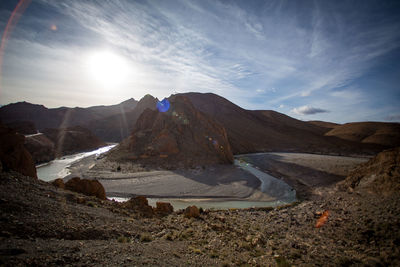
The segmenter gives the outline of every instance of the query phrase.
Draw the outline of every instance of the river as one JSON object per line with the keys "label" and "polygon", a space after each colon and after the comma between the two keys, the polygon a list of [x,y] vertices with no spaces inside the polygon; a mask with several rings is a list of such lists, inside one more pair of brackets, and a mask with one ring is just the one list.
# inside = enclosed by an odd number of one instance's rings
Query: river
{"label": "river", "polygon": [[116,144],[112,144],[114,145],[110,145],[103,147],[99,148],[93,151],[80,153],[75,154],[61,157],[50,162],[36,166],[37,170],[37,174],[38,178],[45,181],[49,181],[53,180],[57,178],[63,178],[70,174],[68,167],[73,163],[84,158],[89,156],[94,155],[98,156],[108,151],[112,148],[116,146]]}
{"label": "river", "polygon": [[[261,181],[260,190],[261,191],[276,199],[275,201],[259,201],[237,200],[200,199],[187,199],[165,198],[148,198],[149,204],[155,206],[158,201],[171,203],[175,210],[183,209],[189,206],[194,205],[207,209],[220,209],[241,208],[264,207],[273,207],[291,203],[296,201],[296,191],[284,182],[266,173],[259,170],[255,167],[241,159],[235,159],[234,164],[239,167],[255,176]],[[70,174],[68,168],[73,163],[86,157],[93,155],[97,156],[108,151],[116,145],[105,146],[94,151],[75,154],[63,157],[37,167],[37,173],[40,180],[49,181],[59,178],[63,178]],[[109,199],[113,199],[117,201],[127,201],[129,198],[109,197]]]}

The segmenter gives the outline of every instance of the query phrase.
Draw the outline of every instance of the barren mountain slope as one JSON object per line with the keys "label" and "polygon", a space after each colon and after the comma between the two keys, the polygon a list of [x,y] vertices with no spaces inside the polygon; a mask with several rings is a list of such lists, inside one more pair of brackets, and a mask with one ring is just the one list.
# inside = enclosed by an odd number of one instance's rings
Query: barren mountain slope
{"label": "barren mountain slope", "polygon": [[7,105],[0,108],[0,120],[4,123],[14,123],[24,121],[33,123],[39,131],[46,128],[52,128],[67,127],[79,125],[83,126],[90,121],[107,117],[115,114],[128,112],[135,108],[137,101],[133,99],[130,99],[116,105],[106,106],[96,106],[85,108],[81,108],[77,107],[73,108],[62,107],[58,108],[47,108],[42,105],[33,104],[25,102],[20,102]]}
{"label": "barren mountain slope", "polygon": [[226,128],[228,134],[228,138],[233,150],[234,154],[238,154],[265,151],[288,151],[311,152],[348,154],[357,153],[375,153],[383,149],[381,146],[367,145],[340,139],[341,138],[324,136],[326,128],[306,122],[300,121],[280,113],[274,111],[264,110],[266,111],[258,110],[253,111],[243,109],[230,102],[224,98],[214,94],[188,93],[182,95],[187,96],[192,102],[195,107],[214,118]]}
{"label": "barren mountain slope", "polygon": [[347,123],[336,127],[325,134],[328,136],[333,136],[352,141],[362,142],[363,143],[378,144],[389,147],[393,147],[400,146],[400,123],[369,122],[356,122],[354,123]]}

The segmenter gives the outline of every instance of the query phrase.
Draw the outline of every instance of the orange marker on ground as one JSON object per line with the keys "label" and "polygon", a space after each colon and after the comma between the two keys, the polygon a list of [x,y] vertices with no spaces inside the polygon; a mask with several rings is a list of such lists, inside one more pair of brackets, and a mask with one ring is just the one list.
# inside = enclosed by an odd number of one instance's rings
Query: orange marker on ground
{"label": "orange marker on ground", "polygon": [[316,224],[315,227],[318,228],[322,227],[327,221],[328,219],[329,214],[329,210],[325,210],[327,211],[324,211],[320,218],[318,219]]}

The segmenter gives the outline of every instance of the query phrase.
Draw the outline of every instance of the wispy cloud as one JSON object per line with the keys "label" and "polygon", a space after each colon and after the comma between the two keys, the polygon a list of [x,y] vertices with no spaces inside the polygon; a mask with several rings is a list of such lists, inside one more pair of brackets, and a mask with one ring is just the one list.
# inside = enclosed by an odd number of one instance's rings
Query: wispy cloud
{"label": "wispy cloud", "polygon": [[316,108],[309,106],[303,106],[296,108],[292,109],[292,113],[293,112],[299,115],[311,115],[320,113],[324,113],[329,112],[328,110],[320,109],[321,108]]}
{"label": "wispy cloud", "polygon": [[[8,69],[2,101],[15,101],[25,88],[49,88],[45,93],[38,89],[36,97],[48,97],[51,86],[53,92],[62,91],[69,85],[73,90],[96,92],[95,86],[89,83],[81,70],[82,60],[91,50],[110,49],[127,59],[131,67],[132,74],[125,84],[113,94],[103,91],[95,95],[92,102],[86,97],[84,105],[96,104],[102,98],[102,103],[111,104],[129,97],[139,98],[148,92],[160,98],[175,92],[199,91],[217,93],[246,108],[255,109],[267,109],[283,105],[288,112],[293,107],[301,107],[291,110],[294,116],[321,114],[337,121],[341,119],[338,114],[356,107],[364,114],[375,107],[374,101],[378,95],[382,102],[389,99],[393,89],[381,85],[378,91],[358,82],[371,74],[375,66],[392,66],[381,62],[400,48],[400,22],[394,11],[368,0],[363,6],[355,6],[354,2],[321,2],[271,1],[167,1],[95,1],[39,0],[32,2],[32,6],[42,4],[26,11],[24,22],[17,27],[9,44],[7,65]],[[36,13],[47,7],[51,8],[50,14],[56,14],[58,31],[39,31],[38,27],[54,24],[54,17]],[[328,115],[312,108],[321,106],[331,111]],[[392,104],[391,111],[396,112],[396,107]],[[73,77],[68,83],[65,77]],[[21,65],[19,72],[17,62]],[[28,77],[24,82],[22,76]]]}

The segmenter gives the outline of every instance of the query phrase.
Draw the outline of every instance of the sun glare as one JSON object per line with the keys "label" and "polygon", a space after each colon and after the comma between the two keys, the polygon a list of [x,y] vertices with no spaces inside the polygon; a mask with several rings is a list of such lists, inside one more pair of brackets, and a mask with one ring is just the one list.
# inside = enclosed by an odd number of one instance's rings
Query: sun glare
{"label": "sun glare", "polygon": [[90,77],[95,81],[101,85],[105,87],[115,87],[120,85],[127,80],[129,70],[129,66],[126,60],[120,56],[110,51],[98,51],[90,54],[87,60],[87,67]]}

